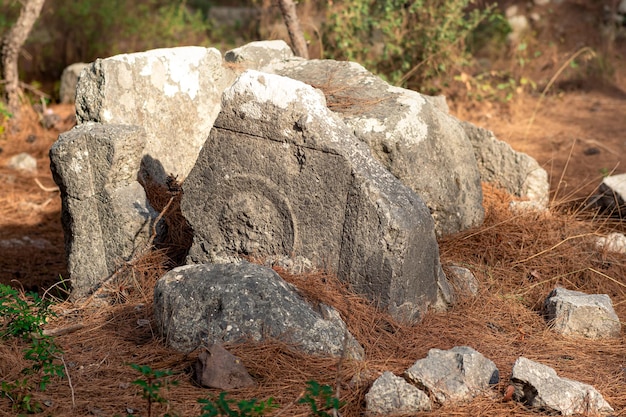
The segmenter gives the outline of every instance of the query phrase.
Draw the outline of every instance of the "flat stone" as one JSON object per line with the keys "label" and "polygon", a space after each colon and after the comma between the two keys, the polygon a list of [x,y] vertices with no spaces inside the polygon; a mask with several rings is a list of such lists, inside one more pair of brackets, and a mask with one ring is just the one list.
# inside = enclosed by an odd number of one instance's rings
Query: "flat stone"
{"label": "flat stone", "polygon": [[396,376],[392,373],[387,371],[382,374],[372,385],[365,397],[366,405],[366,415],[370,416],[381,415],[387,416],[411,414],[421,411],[430,411],[432,408],[432,404],[428,396],[416,387],[406,382],[403,378]]}

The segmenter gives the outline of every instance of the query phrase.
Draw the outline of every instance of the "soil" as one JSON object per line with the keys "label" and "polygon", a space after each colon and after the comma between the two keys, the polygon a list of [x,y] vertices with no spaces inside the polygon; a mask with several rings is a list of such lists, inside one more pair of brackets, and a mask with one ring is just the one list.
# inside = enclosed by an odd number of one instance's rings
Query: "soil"
{"label": "soil", "polygon": [[[591,236],[611,230],[625,231],[620,221],[596,218],[582,223],[562,208],[570,209],[593,193],[605,174],[626,173],[626,91],[625,42],[615,42],[610,52],[613,73],[590,76],[571,75],[553,84],[544,96],[541,91],[578,47],[555,49],[550,43],[538,41],[534,46],[551,66],[537,65],[537,90],[519,91],[509,103],[476,102],[454,93],[450,111],[458,117],[494,131],[499,139],[534,157],[550,174],[553,208],[549,215],[520,219],[507,211],[509,196],[485,186],[487,217],[484,227],[441,241],[442,262],[446,265],[456,262],[474,267],[484,289],[474,301],[464,301],[448,313],[429,313],[421,325],[409,329],[393,323],[347,294],[345,310],[356,320],[368,323],[365,330],[352,322],[352,333],[362,332],[364,340],[376,336],[367,350],[373,358],[356,370],[353,364],[337,371],[337,362],[296,355],[279,343],[232,347],[259,381],[259,389],[233,392],[241,398],[276,396],[281,406],[290,408],[284,415],[307,415],[295,401],[308,378],[333,384],[338,375],[350,404],[344,415],[359,415],[366,386],[385,368],[399,374],[432,347],[446,348],[469,343],[499,365],[503,380],[494,392],[504,394],[513,361],[522,354],[551,365],[561,374],[595,385],[616,409],[616,415],[626,415],[626,396],[621,389],[625,382],[625,337],[610,341],[573,341],[550,334],[537,312],[543,296],[558,282],[572,289],[608,293],[612,298],[619,316],[626,317],[625,260],[624,255],[590,253],[589,246],[576,243],[579,236]],[[154,368],[175,370],[180,386],[164,392],[174,410],[185,415],[198,415],[195,399],[216,393],[191,385],[187,371],[192,358],[168,350],[141,319],[150,323],[150,287],[101,310],[82,309],[65,301],[56,308],[61,317],[51,323],[57,327],[80,322],[86,329],[58,337],[75,385],[63,380],[35,398],[52,399],[47,411],[48,415],[107,415],[148,412],[139,388],[131,383],[139,376],[126,365],[130,363],[150,364]],[[60,121],[50,129],[43,129],[38,113],[27,109],[18,131],[5,134],[0,141],[0,283],[41,293],[67,275],[63,232],[60,221],[61,197],[50,173],[48,151],[60,133],[73,126],[73,105],[51,105],[49,109],[60,116]],[[436,411],[433,415],[541,415],[517,404],[491,399],[479,399],[467,405]],[[591,31],[593,26],[578,28],[580,15],[595,9],[595,1],[572,1],[562,24],[565,36],[576,47],[582,33]],[[22,342],[0,344],[0,376],[8,381],[19,376]],[[27,173],[6,167],[11,157],[25,151],[37,159],[37,172]],[[308,280],[322,283],[309,291],[312,298],[323,298],[345,289],[340,285],[329,287],[332,277],[316,275]],[[0,397],[0,415],[14,415],[9,400]],[[283,273],[286,279],[306,288],[305,280]],[[364,386],[349,383],[355,374],[367,381]],[[486,323],[499,330],[494,334],[484,330]],[[606,46],[596,39],[593,46],[598,50]],[[166,411],[165,405],[158,405],[159,416]],[[555,36],[546,30],[536,36]]]}

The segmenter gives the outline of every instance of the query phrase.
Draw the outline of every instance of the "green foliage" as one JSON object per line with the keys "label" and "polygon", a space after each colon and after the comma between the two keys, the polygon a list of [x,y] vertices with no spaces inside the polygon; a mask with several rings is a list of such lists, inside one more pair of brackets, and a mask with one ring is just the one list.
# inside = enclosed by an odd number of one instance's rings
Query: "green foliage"
{"label": "green foliage", "polygon": [[537,87],[536,83],[530,79],[522,76],[518,78],[508,72],[496,71],[490,71],[473,76],[463,73],[454,77],[454,80],[463,83],[467,92],[467,97],[479,101],[492,101],[506,103],[511,101],[515,96],[520,94],[525,90],[535,91]]}
{"label": "green foliage", "polygon": [[468,9],[474,0],[414,0],[410,1],[400,0],[346,0],[329,3],[326,23],[323,29],[324,45],[328,57],[357,61],[369,69],[387,78],[391,83],[433,92],[438,89],[436,79],[441,75],[450,73],[454,68],[466,64],[471,58],[466,47],[466,41],[485,19],[500,24],[501,19],[495,17],[494,7]]}
{"label": "green foliage", "polygon": [[[141,373],[143,377],[132,382],[142,388],[142,395],[145,400],[146,398],[148,409],[148,416],[152,416],[152,405],[155,403],[167,403],[167,400],[161,396],[160,389],[169,385],[177,385],[177,381],[168,381],[166,378],[174,374],[169,370],[155,370],[146,365],[129,364],[131,368]],[[166,414],[165,417],[174,416],[171,414]]]}
{"label": "green foliage", "polygon": [[337,411],[344,405],[338,398],[333,395],[332,387],[325,385],[321,385],[317,382],[312,380],[307,382],[307,388],[305,394],[298,402],[301,404],[308,404],[311,409],[311,415],[317,417],[332,417],[332,414],[327,411],[335,410]]}
{"label": "green foliage", "polygon": [[13,411],[17,412],[21,411],[29,413],[37,413],[42,411],[42,407],[40,403],[34,400],[33,400],[31,392],[32,391],[29,379],[25,378],[11,382],[2,381],[0,388],[0,394],[10,400],[13,405]]}
{"label": "green foliage", "polygon": [[[213,417],[217,416],[236,417],[256,417],[263,416],[279,406],[273,402],[273,397],[263,402],[256,399],[237,401],[226,398],[227,392],[221,392],[218,397],[211,399],[199,399],[198,402],[203,405],[202,409],[203,413],[200,417]],[[237,409],[232,408],[234,404]]]}
{"label": "green foliage", "polygon": [[29,367],[22,369],[22,373],[28,377],[11,382],[3,381],[0,388],[0,394],[13,402],[14,411],[22,411],[33,413],[41,410],[41,405],[32,398],[33,380],[30,376],[39,376],[38,390],[44,391],[53,377],[65,377],[63,365],[55,362],[63,353],[51,337],[44,335],[41,326],[50,317],[54,315],[49,309],[49,304],[40,298],[37,293],[22,294],[12,287],[0,284],[0,337],[4,339],[11,337],[18,337],[29,341],[29,347],[25,350],[24,358],[33,364]]}
{"label": "green foliage", "polygon": [[5,338],[9,336],[28,338],[32,332],[41,332],[40,327],[53,313],[48,308],[48,303],[44,302],[37,293],[29,293],[22,296],[18,290],[6,285],[0,284],[0,317],[3,319],[0,322],[0,337]]}

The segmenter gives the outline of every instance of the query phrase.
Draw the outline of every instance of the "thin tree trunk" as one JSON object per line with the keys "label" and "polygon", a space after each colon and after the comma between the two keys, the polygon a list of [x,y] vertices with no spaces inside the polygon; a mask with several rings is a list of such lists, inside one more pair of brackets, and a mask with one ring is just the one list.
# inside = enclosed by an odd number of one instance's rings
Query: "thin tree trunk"
{"label": "thin tree trunk", "polygon": [[300,23],[296,11],[296,7],[293,0],[278,0],[279,6],[284,20],[296,55],[308,59],[308,49]]}
{"label": "thin tree trunk", "polygon": [[2,42],[2,66],[3,76],[5,83],[4,87],[8,110],[13,114],[14,120],[19,119],[20,105],[20,95],[18,65],[19,53],[42,9],[45,0],[27,0],[23,4],[18,19],[5,36]]}

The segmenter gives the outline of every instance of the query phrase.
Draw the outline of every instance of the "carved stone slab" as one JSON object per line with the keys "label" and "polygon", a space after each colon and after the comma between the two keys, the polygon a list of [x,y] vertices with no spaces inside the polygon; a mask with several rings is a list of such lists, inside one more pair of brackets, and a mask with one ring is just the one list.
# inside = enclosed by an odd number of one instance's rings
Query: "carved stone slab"
{"label": "carved stone slab", "polygon": [[305,256],[319,266],[328,268],[353,285],[355,290],[380,302],[398,319],[414,321],[436,300],[440,288],[448,290],[440,263],[433,222],[427,207],[417,195],[388,172],[371,154],[367,145],[357,139],[339,117],[327,109],[323,94],[308,85],[285,77],[246,70],[223,95],[221,111],[192,171],[183,185],[184,195],[181,207],[196,235],[187,261],[199,263],[227,261],[241,255],[265,257],[278,256]]}

